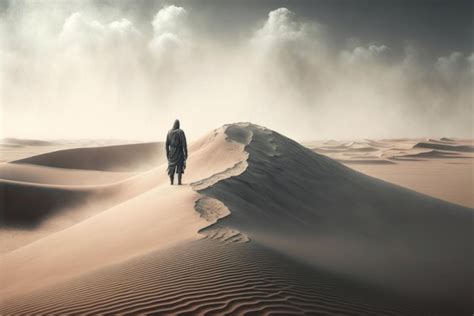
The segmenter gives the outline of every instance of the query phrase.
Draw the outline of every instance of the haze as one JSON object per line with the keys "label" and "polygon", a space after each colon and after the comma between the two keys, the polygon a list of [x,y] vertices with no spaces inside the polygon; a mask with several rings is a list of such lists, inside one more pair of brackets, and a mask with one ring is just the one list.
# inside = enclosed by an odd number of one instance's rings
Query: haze
{"label": "haze", "polygon": [[[292,1],[285,4],[277,1],[252,2],[244,1],[180,1],[176,2],[146,1],[2,1],[0,7],[0,137],[44,138],[100,138],[162,140],[175,118],[179,118],[189,137],[194,138],[225,123],[247,121],[263,125],[300,140],[333,138],[448,137],[472,138],[474,58],[472,46],[472,3],[468,1],[450,5],[448,11],[442,3],[430,1],[415,2],[387,1],[362,1],[357,4],[339,1]],[[393,15],[400,20],[401,26],[392,25]],[[408,12],[392,11],[397,4]]]}

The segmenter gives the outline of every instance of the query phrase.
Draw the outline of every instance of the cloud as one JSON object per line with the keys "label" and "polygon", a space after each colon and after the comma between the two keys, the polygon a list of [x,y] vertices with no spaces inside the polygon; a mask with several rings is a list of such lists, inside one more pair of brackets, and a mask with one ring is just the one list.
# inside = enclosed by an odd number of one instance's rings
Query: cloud
{"label": "cloud", "polygon": [[443,78],[447,80],[451,80],[455,77],[462,75],[469,71],[470,62],[469,57],[466,58],[462,53],[454,51],[447,56],[443,56],[438,58],[435,64],[435,69],[440,73]]}
{"label": "cloud", "polygon": [[345,62],[352,63],[364,63],[380,59],[385,56],[390,52],[390,48],[387,46],[382,44],[380,45],[372,44],[366,47],[359,46],[349,51],[341,51],[341,57]]}
{"label": "cloud", "polygon": [[286,8],[279,8],[269,12],[268,17],[262,27],[256,30],[251,41],[256,47],[266,53],[283,53],[297,55],[304,54],[317,53],[321,51],[326,45],[323,38],[323,30],[321,26],[315,22],[301,21],[297,19],[296,14]]}
{"label": "cloud", "polygon": [[[216,20],[201,17],[202,12],[172,5],[163,7],[148,6],[155,11],[137,14],[133,2],[125,10],[108,4],[98,5],[80,2],[34,2],[15,2],[0,22],[0,99],[5,131],[9,136],[30,137],[112,137],[157,139],[161,137],[175,118],[180,117],[184,123],[200,122],[186,126],[190,134],[195,136],[216,126],[231,121],[252,121],[271,127],[296,138],[355,137],[452,136],[468,136],[472,130],[472,85],[474,74],[474,53],[454,52],[434,59],[416,42],[393,43],[375,42],[370,38],[358,39],[350,36],[345,42],[335,40],[330,27],[302,17],[286,8],[277,8],[250,24],[236,24],[238,36],[226,38],[215,36]],[[208,28],[202,26],[203,20],[209,24]]]}
{"label": "cloud", "polygon": [[66,19],[59,35],[59,40],[65,49],[71,49],[83,53],[94,53],[100,50],[100,54],[109,49],[118,49],[128,47],[135,44],[141,38],[141,34],[134,26],[132,22],[125,18],[119,20],[113,21],[108,24],[103,24],[96,20],[89,19],[80,12],[75,12]]}
{"label": "cloud", "polygon": [[170,51],[175,51],[185,46],[189,43],[188,18],[188,13],[184,8],[171,5],[159,10],[152,21],[153,31],[153,37],[149,44],[151,51],[158,55],[161,55]]}
{"label": "cloud", "polygon": [[266,20],[253,34],[249,41],[249,65],[254,68],[253,78],[255,83],[264,92],[265,98],[261,101],[272,103],[276,108],[278,103],[281,109],[293,102],[306,105],[311,98],[311,94],[319,90],[319,84],[328,79],[327,67],[323,65],[330,57],[328,53],[329,45],[325,37],[324,27],[316,22],[299,19],[295,13],[283,7],[269,12]]}
{"label": "cloud", "polygon": [[474,75],[474,53],[472,53],[467,59],[469,63],[470,69],[471,74]]}
{"label": "cloud", "polygon": [[256,32],[256,37],[261,40],[276,41],[295,41],[303,39],[307,36],[306,32],[306,28],[305,24],[295,21],[295,14],[286,8],[280,8],[272,11],[268,14],[268,18],[262,28]]}

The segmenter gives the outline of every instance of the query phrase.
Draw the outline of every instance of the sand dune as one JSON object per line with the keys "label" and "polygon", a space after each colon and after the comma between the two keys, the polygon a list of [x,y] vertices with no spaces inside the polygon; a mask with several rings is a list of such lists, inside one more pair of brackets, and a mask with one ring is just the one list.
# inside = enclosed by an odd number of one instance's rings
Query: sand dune
{"label": "sand dune", "polygon": [[428,138],[426,141],[430,143],[435,143],[448,144],[456,142],[454,141],[456,140],[452,139],[449,138],[444,137],[439,139]]}
{"label": "sand dune", "polygon": [[[102,184],[86,185],[33,183],[34,178],[12,170],[36,189],[17,190],[9,197],[14,204],[26,194],[39,194],[33,200],[51,196],[51,203],[58,203],[67,196],[87,192],[96,195],[84,208],[110,201],[93,214],[1,256],[2,280],[0,313],[37,313],[50,314],[73,313],[160,313],[183,314],[230,313],[235,314],[306,313],[365,315],[470,312],[472,283],[472,210],[423,195],[361,174],[325,156],[318,154],[275,132],[256,125],[243,123],[223,126],[191,144],[184,186],[170,186],[158,154],[152,154],[152,144],[120,146],[58,152],[29,158],[25,163],[79,169],[135,171],[127,177],[114,179],[115,172]],[[58,209],[53,217],[59,221],[69,214]],[[3,180],[3,185],[18,186],[14,179]],[[124,154],[126,158],[116,158],[117,152]],[[143,172],[154,162],[155,168]],[[142,151],[142,155],[125,153]],[[104,200],[104,192],[111,196]]]}
{"label": "sand dune", "polygon": [[439,141],[450,142],[454,142],[455,140],[451,138],[443,137],[439,139],[441,140]]}
{"label": "sand dune", "polygon": [[[466,307],[470,303],[471,283],[465,277],[472,274],[472,247],[469,241],[472,227],[472,210],[438,200],[359,174],[328,158],[318,155],[277,133],[252,126],[245,127],[233,126],[227,129],[227,134],[236,141],[243,141],[249,154],[247,170],[239,176],[223,180],[212,187],[200,192],[222,201],[231,211],[232,215],[221,220],[221,224],[240,231],[274,249],[300,259],[301,261],[400,291],[435,304]],[[250,143],[243,140],[241,136],[233,137],[233,132],[243,130],[252,135]],[[440,276],[440,271],[449,276],[449,281]],[[444,287],[433,287],[442,283]],[[286,192],[281,195],[274,192]]]}
{"label": "sand dune", "polygon": [[[97,186],[90,188],[97,194],[97,189],[121,193],[116,205],[63,230],[5,254],[2,260],[3,268],[13,272],[5,277],[7,286],[1,289],[3,295],[12,294],[53,283],[116,261],[123,260],[146,250],[168,246],[181,239],[198,238],[198,230],[208,225],[207,221],[200,218],[198,213],[194,211],[194,202],[197,198],[197,193],[188,186],[174,188],[169,186],[163,165],[153,170],[109,186]],[[191,157],[188,162],[190,172],[186,174],[189,181],[206,179],[233,166],[235,160],[243,154],[240,144],[233,144],[225,140],[225,135],[221,129],[221,133],[212,133],[190,146]],[[51,266],[52,258],[41,255],[55,248],[53,264]],[[23,280],[20,275],[31,274],[35,270],[33,280]],[[97,244],[97,240],[105,241],[110,247],[103,248]],[[224,154],[212,157],[218,147]],[[53,276],[51,271],[57,271]],[[88,249],[86,254],[83,249]]]}
{"label": "sand dune", "polygon": [[[110,207],[136,194],[133,190],[123,192],[124,184],[133,180],[128,173],[123,174],[115,173],[51,168],[47,167],[27,165],[4,164],[0,166],[0,175],[7,179],[0,179],[0,207],[2,211],[2,220],[0,224],[0,253],[8,252],[73,225]],[[12,180],[16,178],[21,181]]]}
{"label": "sand dune", "polygon": [[381,165],[393,164],[395,163],[389,160],[384,160],[375,158],[371,159],[361,159],[359,156],[358,159],[338,159],[339,162],[350,165],[358,164]]}
{"label": "sand dune", "polygon": [[443,150],[449,151],[466,152],[474,152],[474,148],[473,146],[463,145],[455,145],[438,143],[428,142],[421,142],[416,144],[414,147],[417,148],[425,148]]}
{"label": "sand dune", "polygon": [[96,139],[63,140],[60,139],[47,141],[33,140],[27,140],[12,138],[8,138],[6,139],[0,140],[0,162],[10,162],[23,159],[42,154],[62,150],[89,147],[98,147],[129,144],[132,142],[126,140]]}
{"label": "sand dune", "polygon": [[[316,141],[303,144],[317,153],[323,154],[356,170],[364,173],[401,186],[458,204],[474,208],[474,197],[472,193],[474,189],[474,183],[472,175],[472,171],[474,164],[474,154],[470,151],[473,147],[473,140],[442,138],[438,139],[404,139],[362,140],[354,142],[332,140],[332,142]],[[373,148],[373,151],[365,152],[357,152],[347,145],[351,143]],[[335,149],[329,149],[335,146],[340,146]]]}
{"label": "sand dune", "polygon": [[120,172],[108,172],[92,170],[84,170],[47,167],[39,165],[29,164],[1,163],[0,166],[0,171],[1,179],[14,181],[40,184],[63,185],[89,185],[108,184],[129,178],[136,173]]}
{"label": "sand dune", "polygon": [[32,228],[39,224],[41,221],[50,216],[59,209],[70,207],[84,203],[86,199],[94,193],[93,190],[85,188],[76,188],[48,185],[41,185],[11,181],[5,180],[0,181],[0,188],[3,194],[1,202],[3,219],[2,226],[15,226]]}
{"label": "sand dune", "polygon": [[[174,314],[185,315],[228,314],[241,315],[253,313],[266,314],[273,312],[288,314],[316,313],[320,314],[381,315],[413,314],[411,307],[393,297],[389,299],[384,298],[372,288],[361,288],[357,285],[342,279],[297,263],[285,256],[262,247],[256,243],[242,244],[224,244],[213,241],[193,241],[165,251],[153,252],[57,285],[47,290],[31,294],[16,301],[5,301],[3,312],[19,314],[29,313],[108,314]],[[367,293],[372,296],[371,304],[367,304]]]}
{"label": "sand dune", "polygon": [[161,143],[145,143],[141,144],[123,145],[100,147],[69,149],[34,156],[14,161],[14,163],[25,163],[53,167],[59,168],[80,169],[108,171],[119,171],[123,172],[147,170],[164,162],[164,145]]}
{"label": "sand dune", "polygon": [[[461,158],[467,156],[462,156],[457,154],[474,152],[474,147],[469,143],[458,142],[445,138],[440,139],[428,139],[425,141],[405,139],[387,140],[368,140],[348,142],[341,142],[333,141],[329,143],[325,142],[321,143],[315,143],[305,144],[315,152],[327,155],[341,162],[348,163],[357,163],[356,159],[368,162],[366,158],[368,153],[377,157],[372,161],[377,164],[377,160],[396,159],[403,157],[422,158],[447,158],[456,155]],[[351,156],[349,161],[343,156]],[[471,155],[466,157],[472,158]]]}
{"label": "sand dune", "polygon": [[[0,205],[4,210],[4,219],[1,226],[8,230],[0,230],[1,243],[0,252],[4,253],[10,251],[55,232],[62,230],[90,217],[141,194],[167,181],[165,174],[165,166],[159,166],[152,170],[146,172],[124,173],[45,167],[37,165],[12,163],[0,165],[0,169],[3,180],[0,179],[1,192]],[[190,151],[202,152],[201,156],[197,154],[187,163],[192,165],[194,161],[207,168],[193,168],[194,174],[201,179],[218,172],[212,170],[225,170],[225,165],[235,154],[229,146],[223,146],[229,152],[212,160],[206,158],[221,143],[214,141],[217,134],[213,132],[190,146]],[[140,169],[145,158],[141,157],[143,147],[148,153],[149,144],[139,144],[135,146],[111,146],[100,148],[80,148],[83,150],[62,151],[60,155],[68,157],[73,153],[80,153],[80,158],[89,162],[97,155],[97,151],[102,152],[112,151],[101,160],[105,163],[109,162],[114,166],[125,159],[115,159],[113,154],[126,154],[131,150],[138,154],[128,157],[129,166],[136,166]],[[17,227],[23,228],[12,235],[11,229]],[[49,159],[49,154],[41,154],[40,159]],[[57,152],[52,152],[53,160],[57,158]],[[37,156],[33,156],[30,160],[36,160]],[[159,160],[158,154],[152,155]],[[137,157],[136,162],[130,157]],[[83,183],[93,177],[87,184]],[[220,137],[224,140],[222,132]]]}
{"label": "sand dune", "polygon": [[457,152],[450,152],[435,150],[429,150],[427,151],[420,152],[416,153],[410,154],[397,155],[390,158],[395,159],[414,158],[455,158],[453,159],[472,158],[459,155]]}
{"label": "sand dune", "polygon": [[29,139],[8,138],[5,138],[1,140],[2,145],[26,146],[49,146],[55,143],[52,142],[39,140]]}

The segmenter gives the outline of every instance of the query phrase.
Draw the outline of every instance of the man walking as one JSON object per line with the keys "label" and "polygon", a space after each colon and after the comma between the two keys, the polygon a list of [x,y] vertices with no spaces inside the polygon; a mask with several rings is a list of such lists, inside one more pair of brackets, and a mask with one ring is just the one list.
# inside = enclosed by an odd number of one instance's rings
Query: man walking
{"label": "man walking", "polygon": [[182,185],[182,175],[186,166],[186,161],[188,153],[187,148],[186,138],[183,130],[180,129],[180,124],[179,120],[175,120],[174,124],[172,129],[168,132],[166,140],[166,151],[168,162],[168,173],[172,186],[174,183],[174,174],[177,173],[178,175],[178,185]]}

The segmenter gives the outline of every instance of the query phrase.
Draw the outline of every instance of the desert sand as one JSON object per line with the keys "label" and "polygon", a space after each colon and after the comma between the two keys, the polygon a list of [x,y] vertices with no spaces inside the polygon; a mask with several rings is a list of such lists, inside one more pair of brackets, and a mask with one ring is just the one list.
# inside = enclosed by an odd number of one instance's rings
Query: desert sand
{"label": "desert sand", "polygon": [[[7,142],[12,146],[2,150],[0,173],[2,220],[1,237],[0,314],[148,314],[302,314],[398,315],[471,313],[473,265],[472,240],[473,198],[464,192],[472,189],[472,143],[460,140],[377,140],[361,144],[331,141],[300,144],[274,131],[247,122],[223,126],[192,142],[183,186],[170,186],[165,170],[166,165],[161,143],[74,147],[70,144]],[[439,170],[437,177],[428,170]]]}
{"label": "desert sand", "polygon": [[305,143],[306,146],[317,152],[328,156],[346,165],[351,168],[371,176],[435,197],[454,203],[469,207],[474,207],[474,141],[450,138],[442,138],[440,139],[410,139],[335,141],[317,141]]}

